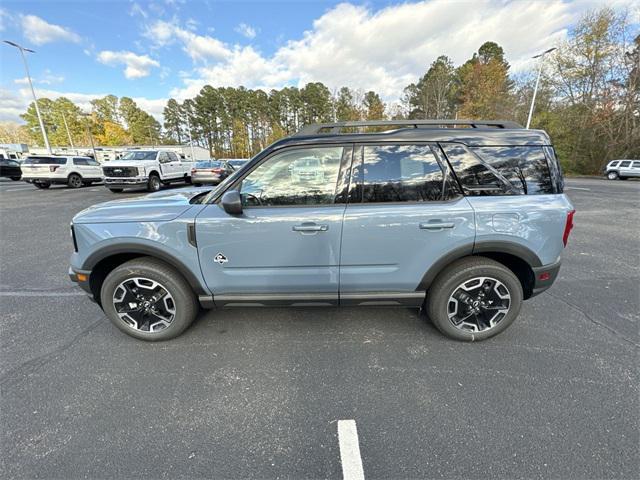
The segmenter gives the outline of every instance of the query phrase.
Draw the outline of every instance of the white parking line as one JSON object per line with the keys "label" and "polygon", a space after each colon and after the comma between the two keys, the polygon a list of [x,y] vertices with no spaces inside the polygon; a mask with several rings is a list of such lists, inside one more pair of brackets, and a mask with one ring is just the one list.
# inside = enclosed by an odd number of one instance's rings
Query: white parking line
{"label": "white parking line", "polygon": [[344,480],[364,480],[364,475],[360,451],[356,424],[355,420],[338,420],[338,431],[340,454]]}
{"label": "white parking line", "polygon": [[17,191],[34,190],[30,187],[26,187],[24,188],[15,188],[9,189],[3,190],[5,189],[0,190],[0,192],[13,192]]}
{"label": "white parking line", "polygon": [[586,191],[590,191],[591,190],[590,188],[574,187],[566,186],[565,189],[582,190]]}

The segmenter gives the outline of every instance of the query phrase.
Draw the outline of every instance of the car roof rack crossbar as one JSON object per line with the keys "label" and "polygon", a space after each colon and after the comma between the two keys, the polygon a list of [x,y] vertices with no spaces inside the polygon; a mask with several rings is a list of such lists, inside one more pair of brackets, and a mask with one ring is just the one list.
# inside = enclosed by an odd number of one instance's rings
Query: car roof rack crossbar
{"label": "car roof rack crossbar", "polygon": [[382,126],[420,128],[424,126],[430,126],[450,128],[454,128],[457,126],[462,126],[474,128],[481,128],[486,127],[504,129],[523,129],[521,125],[513,121],[495,120],[448,120],[378,120],[356,121],[343,121],[339,122],[311,124],[304,127],[294,135],[296,136],[315,135],[324,133],[331,134],[340,134],[344,128],[373,127],[378,127]]}

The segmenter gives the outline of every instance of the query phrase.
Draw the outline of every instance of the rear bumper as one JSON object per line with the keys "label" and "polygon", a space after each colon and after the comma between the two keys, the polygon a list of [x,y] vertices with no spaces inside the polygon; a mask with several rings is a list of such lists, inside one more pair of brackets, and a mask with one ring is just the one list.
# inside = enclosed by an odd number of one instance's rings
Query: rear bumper
{"label": "rear bumper", "polygon": [[534,275],[534,286],[531,297],[536,296],[550,288],[558,276],[561,265],[561,259],[558,262],[544,266],[532,268]]}
{"label": "rear bumper", "polygon": [[202,183],[217,184],[221,182],[222,178],[218,176],[213,174],[209,175],[199,174],[191,174],[191,183]]}
{"label": "rear bumper", "polygon": [[90,277],[91,271],[79,270],[74,269],[73,267],[69,267],[68,271],[68,275],[71,281],[75,283],[83,290],[93,299],[93,293],[90,286]]}

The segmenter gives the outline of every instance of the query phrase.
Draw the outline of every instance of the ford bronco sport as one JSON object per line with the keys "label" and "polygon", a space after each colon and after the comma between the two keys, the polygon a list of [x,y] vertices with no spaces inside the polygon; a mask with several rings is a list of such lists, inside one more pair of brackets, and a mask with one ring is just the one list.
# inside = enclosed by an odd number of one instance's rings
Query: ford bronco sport
{"label": "ford bronco sport", "polygon": [[[404,121],[344,122],[312,125],[269,146],[214,189],[182,189],[96,205],[77,214],[70,227],[74,245],[69,276],[97,301],[111,321],[124,332],[143,340],[165,340],[179,335],[194,319],[200,306],[207,308],[255,305],[329,306],[336,305],[388,305],[424,307],[429,318],[442,333],[457,340],[482,340],[503,331],[516,319],[523,301],[548,289],[558,274],[562,253],[572,227],[574,209],[563,192],[563,177],[549,137],[544,131],[526,130],[511,121]],[[314,175],[302,175],[298,167],[301,160],[314,168]]]}

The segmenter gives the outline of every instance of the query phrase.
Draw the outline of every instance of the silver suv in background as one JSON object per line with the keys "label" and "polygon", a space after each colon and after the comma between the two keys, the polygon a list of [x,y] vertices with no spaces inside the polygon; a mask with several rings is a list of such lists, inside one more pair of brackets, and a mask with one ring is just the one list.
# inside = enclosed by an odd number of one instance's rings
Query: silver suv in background
{"label": "silver suv in background", "polygon": [[610,180],[626,180],[627,178],[640,177],[640,160],[622,159],[624,160],[614,160],[608,163],[605,169],[605,176]]}

